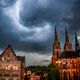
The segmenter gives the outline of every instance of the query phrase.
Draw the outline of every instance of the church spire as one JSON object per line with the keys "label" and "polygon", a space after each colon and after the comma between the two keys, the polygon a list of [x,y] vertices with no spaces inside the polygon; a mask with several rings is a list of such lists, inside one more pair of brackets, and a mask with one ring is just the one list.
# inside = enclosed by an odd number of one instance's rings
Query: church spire
{"label": "church spire", "polygon": [[69,42],[69,37],[66,27],[65,30],[65,42]]}
{"label": "church spire", "polygon": [[60,44],[58,38],[56,27],[55,28],[54,40],[53,46],[53,50],[58,49],[60,49]]}
{"label": "church spire", "polygon": [[55,31],[54,42],[58,42],[58,37],[56,28],[55,26]]}
{"label": "church spire", "polygon": [[54,61],[59,58],[61,51],[60,44],[58,38],[56,27],[55,26],[55,31],[54,38],[53,49],[52,62],[56,62]]}
{"label": "church spire", "polygon": [[77,51],[79,47],[79,41],[78,43],[77,33],[75,31],[75,51]]}
{"label": "church spire", "polygon": [[65,30],[65,40],[64,51],[72,51],[72,44],[70,42],[68,32],[66,28]]}

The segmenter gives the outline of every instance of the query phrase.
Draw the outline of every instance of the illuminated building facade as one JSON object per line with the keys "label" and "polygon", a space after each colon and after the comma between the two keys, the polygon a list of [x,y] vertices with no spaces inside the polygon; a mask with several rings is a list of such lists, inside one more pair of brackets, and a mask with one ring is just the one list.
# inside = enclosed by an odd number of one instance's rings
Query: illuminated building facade
{"label": "illuminated building facade", "polygon": [[25,57],[16,56],[16,55],[10,45],[9,45],[0,56],[0,80],[20,80],[20,79],[22,76],[24,72],[25,68]]}
{"label": "illuminated building facade", "polygon": [[57,32],[55,27],[55,33],[53,47],[52,60],[51,60],[53,64],[56,64],[60,72],[60,79],[63,80],[80,80],[80,48],[79,43],[77,38],[77,34],[75,32],[75,50],[73,50],[72,45],[69,39],[69,35],[68,34],[67,29],[65,29],[65,40],[64,49],[62,52],[60,46],[60,41],[59,43]]}

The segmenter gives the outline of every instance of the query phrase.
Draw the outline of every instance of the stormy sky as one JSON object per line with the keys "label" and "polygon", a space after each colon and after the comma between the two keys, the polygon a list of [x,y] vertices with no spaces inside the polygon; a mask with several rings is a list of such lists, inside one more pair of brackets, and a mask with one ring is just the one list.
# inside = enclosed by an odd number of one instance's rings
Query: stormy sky
{"label": "stormy sky", "polygon": [[1,52],[3,51],[8,44],[10,44],[15,51],[17,55],[21,55],[26,56],[26,65],[35,65],[33,64],[40,65],[44,65],[50,62],[51,55],[52,53],[52,49],[54,37],[54,30],[55,26],[56,26],[61,44],[61,45],[63,49],[65,34],[64,36],[64,31],[65,27],[67,28],[69,33],[70,39],[74,47],[74,32],[76,31],[78,35],[78,39],[80,39],[80,32],[79,34],[80,28],[80,0],[0,0],[0,46]]}

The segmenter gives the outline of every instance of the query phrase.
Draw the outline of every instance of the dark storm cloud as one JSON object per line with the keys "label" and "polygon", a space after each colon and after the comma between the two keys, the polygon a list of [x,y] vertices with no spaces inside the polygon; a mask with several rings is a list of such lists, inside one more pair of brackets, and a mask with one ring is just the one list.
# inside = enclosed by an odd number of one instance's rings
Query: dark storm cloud
{"label": "dark storm cloud", "polygon": [[26,5],[23,5],[22,9],[23,8],[20,14],[21,20],[22,20],[22,24],[31,26],[35,25],[39,25],[45,22],[49,22],[53,24],[56,23],[56,24],[61,21],[64,17],[72,15],[71,14],[71,12],[70,12],[72,5],[72,0],[43,0],[45,1],[41,0],[31,0],[28,2],[27,0],[24,4]]}
{"label": "dark storm cloud", "polygon": [[[24,33],[26,32],[19,33],[21,32],[18,33],[16,30],[16,28],[15,30],[13,26],[11,22],[10,24],[11,20],[11,19],[5,15],[1,14],[3,15],[0,15],[1,19],[0,17],[0,45],[1,49],[3,46],[4,48],[9,44],[11,44],[14,49],[17,50],[25,52],[31,52],[35,53],[36,52],[41,53],[45,52],[46,53],[50,52],[50,49],[48,49],[49,47],[47,46],[50,46],[50,41],[48,40],[42,42],[40,41],[41,42],[37,41],[35,41],[37,42],[33,41],[33,39],[29,40],[24,41],[26,42],[22,41],[21,40],[21,39],[19,38],[24,37],[24,40],[26,36],[29,37],[27,36],[32,36],[35,32],[34,31],[28,32]],[[13,32],[14,29],[15,32]]]}
{"label": "dark storm cloud", "polygon": [[[52,48],[54,30],[54,26],[56,23],[57,27],[57,28],[60,34],[59,33],[60,38],[64,39],[63,38],[63,35],[61,36],[62,33],[64,29],[62,29],[66,26],[70,28],[72,32],[72,28],[74,28],[69,26],[71,26],[73,21],[77,18],[79,18],[79,15],[75,14],[75,10],[80,11],[78,6],[77,3],[73,2],[76,0],[2,0],[4,1],[0,0],[3,2],[0,2],[0,48],[7,45],[7,44],[11,44],[13,47],[15,49],[19,51],[29,52],[45,53],[45,54],[51,52]],[[16,3],[17,1],[18,3],[18,4]],[[19,5],[20,2],[20,7]],[[46,25],[49,24],[48,26]],[[9,2],[6,2],[7,1]]]}
{"label": "dark storm cloud", "polygon": [[74,3],[73,10],[72,8],[73,14],[73,19],[71,21],[70,27],[71,25],[70,30],[76,31],[74,30],[79,31],[80,31],[80,0],[75,0]]}
{"label": "dark storm cloud", "polygon": [[[16,29],[15,31],[16,31],[14,34],[13,29],[15,28],[11,27],[12,25],[11,26],[10,21],[5,15],[4,17],[6,18],[2,18],[0,22],[2,23],[6,23],[5,24],[1,24],[0,27],[0,46],[3,47],[8,46],[6,45],[11,44],[14,49],[17,50],[27,52],[39,52],[37,53],[49,52],[48,47],[49,45],[50,47],[50,44],[45,42],[49,41],[50,42],[49,40],[42,42],[41,42],[37,41],[39,42],[35,41],[37,42],[33,41],[33,38],[30,42],[30,40],[26,40],[26,42],[20,40],[20,39],[23,35],[24,37],[27,36],[32,36],[30,35],[34,34],[34,32],[28,33],[27,31],[27,34],[23,33],[25,34],[21,33],[17,33]],[[8,19],[7,23],[6,20],[6,19]]]}
{"label": "dark storm cloud", "polygon": [[[20,42],[20,44],[18,44],[18,46],[16,45],[15,46],[17,50],[19,50],[19,51],[28,52],[29,53],[32,52],[33,53],[37,52],[37,53],[40,53],[40,54],[46,54],[49,53],[51,51],[51,49],[49,49],[50,48],[50,44],[49,45],[46,42],[44,42],[44,45],[43,42],[40,43],[40,42],[37,43],[37,42],[30,42],[28,41],[28,43],[22,43]],[[49,47],[48,47],[49,46]]]}
{"label": "dark storm cloud", "polygon": [[14,28],[10,26],[14,26],[10,24],[10,20],[11,21],[7,16],[3,15],[1,15],[0,18],[0,46],[4,46],[6,43],[6,45],[11,43],[13,41],[17,39],[18,37],[15,36],[12,31],[13,29]]}

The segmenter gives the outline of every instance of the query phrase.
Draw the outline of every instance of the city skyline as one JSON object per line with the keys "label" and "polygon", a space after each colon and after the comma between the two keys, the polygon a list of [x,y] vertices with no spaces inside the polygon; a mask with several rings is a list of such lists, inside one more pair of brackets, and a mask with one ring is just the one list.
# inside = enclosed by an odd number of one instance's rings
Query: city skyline
{"label": "city skyline", "polygon": [[[36,64],[37,65],[42,65],[46,62],[47,64],[50,63],[51,54],[52,54],[54,35],[54,31],[55,26],[56,26],[59,38],[60,44],[61,42],[61,48],[64,44],[64,42],[63,42],[65,37],[64,33],[65,27],[67,28],[69,33],[69,37],[71,41],[71,43],[74,43],[74,32],[77,32],[79,41],[80,41],[80,32],[79,34],[80,28],[80,9],[79,11],[80,5],[80,1],[78,0],[66,0],[68,1],[62,0],[27,0],[1,0],[0,3],[0,53],[2,53],[2,52],[7,45],[10,44],[12,47],[16,52],[14,52],[18,55],[21,55],[26,56],[26,65]],[[74,47],[74,44],[73,45]]]}

